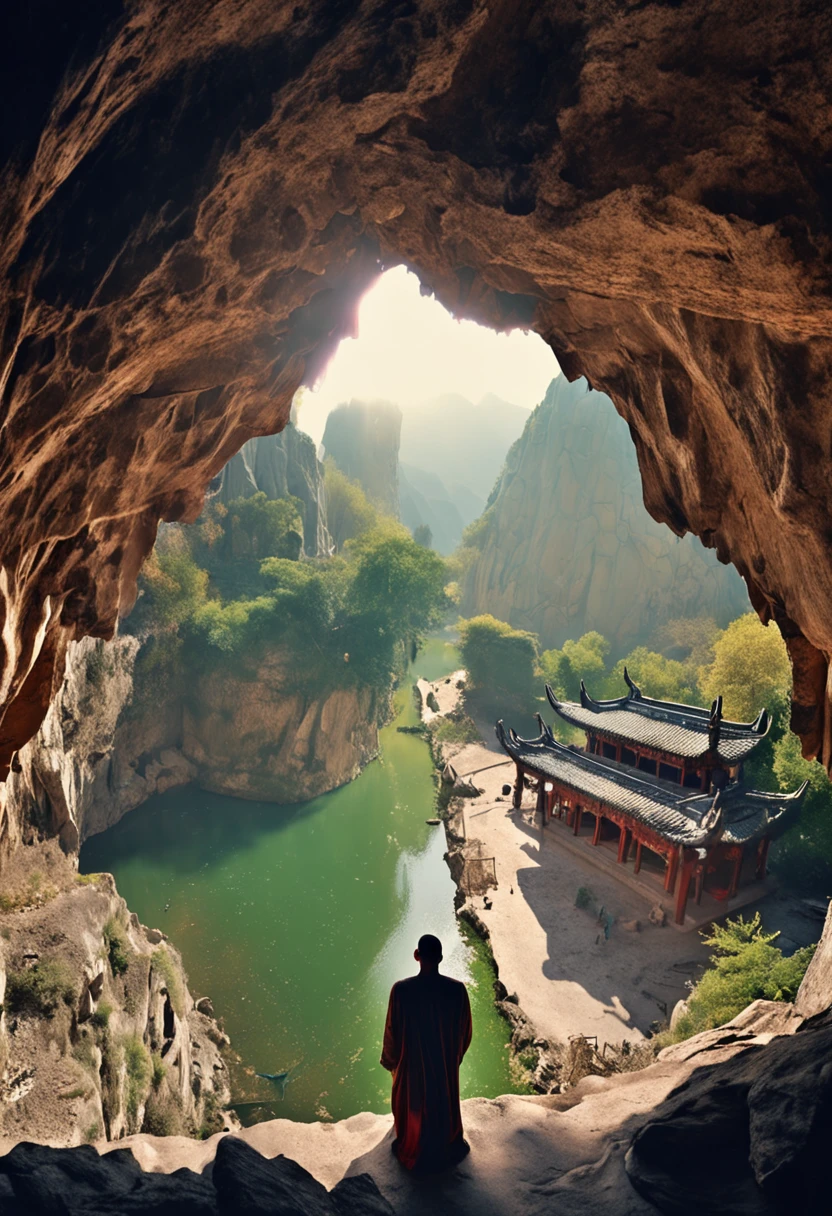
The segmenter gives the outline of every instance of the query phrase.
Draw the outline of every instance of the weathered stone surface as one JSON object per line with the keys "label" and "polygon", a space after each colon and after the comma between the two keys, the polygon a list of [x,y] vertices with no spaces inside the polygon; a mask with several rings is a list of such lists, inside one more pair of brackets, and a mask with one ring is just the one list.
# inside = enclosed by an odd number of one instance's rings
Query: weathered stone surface
{"label": "weathered stone surface", "polygon": [[[217,1046],[225,1039],[215,1021],[194,1009],[179,954],[168,944],[163,963],[155,955],[153,937],[128,912],[109,874],[78,884],[73,865],[54,847],[59,863],[46,868],[49,857],[40,849],[35,863],[43,867],[44,896],[30,907],[0,913],[3,948],[0,990],[8,975],[26,969],[27,956],[57,964],[68,978],[70,992],[47,1017],[32,1010],[7,1008],[0,1016],[0,1135],[10,1141],[35,1140],[56,1145],[81,1145],[85,1138],[116,1140],[141,1128],[149,1104],[174,1112],[180,1130],[200,1126],[206,1114],[205,1099],[220,1106],[229,1100],[228,1072]],[[101,1061],[106,1041],[89,1016],[107,1004],[107,1032],[111,1046],[127,1036],[139,1039],[148,1053],[155,1052],[164,1056],[166,1073],[152,1093],[149,1073],[131,1105],[119,1071],[115,1083]],[[114,974],[107,959],[106,925],[120,924],[128,968],[122,976]],[[167,988],[171,972],[179,983],[181,1002]],[[3,892],[12,893],[6,875]],[[94,1161],[87,1148],[83,1160]]]}
{"label": "weathered stone surface", "polygon": [[134,637],[120,637],[109,643],[89,640],[70,645],[64,680],[37,735],[19,753],[19,769],[0,785],[0,871],[18,844],[56,835],[65,851],[73,854],[87,837],[107,829],[152,796],[195,781],[215,792],[285,803],[307,800],[350,781],[378,751],[378,720],[384,709],[370,687],[324,690],[317,696],[297,690],[297,657],[276,646],[230,669],[194,678],[186,686],[173,677],[153,689],[153,696],[134,699],[134,670],[139,644]]}
{"label": "weathered stone surface", "polygon": [[830,902],[825,921],[823,932],[817,949],[807,969],[795,1000],[795,1008],[804,1017],[812,1017],[822,1013],[832,1007],[832,902]]}
{"label": "weathered stone surface", "polygon": [[136,575],[160,520],[195,517],[206,485],[245,440],[285,425],[296,386],[314,381],[340,337],[353,332],[355,301],[383,266],[405,259],[448,307],[489,324],[532,326],[553,346],[569,378],[581,373],[609,395],[632,427],[649,511],[678,532],[694,531],[745,575],[758,610],[782,626],[796,666],[796,724],[808,753],[832,759],[832,717],[825,689],[832,636],[829,421],[832,362],[828,174],[832,13],[818,0],[776,0],[749,13],[729,0],[666,6],[528,0],[500,7],[478,0],[353,3],[201,0],[185,5],[143,0],[127,8],[93,3],[68,27],[53,0],[11,8],[4,74],[2,297],[3,449],[0,477],[4,612],[0,746],[6,760],[34,733],[46,710],[68,638],[109,636],[134,597]]}
{"label": "weathered stone surface", "polygon": [[303,503],[304,534],[304,551],[307,556],[322,557],[329,553],[332,541],[327,528],[325,491],[322,466],[318,462],[314,441],[290,423],[280,434],[249,439],[223,469],[218,498],[224,503],[263,492],[271,500],[292,495]]}
{"label": "weathered stone surface", "polygon": [[398,406],[390,402],[353,400],[331,411],[327,419],[322,445],[325,456],[331,458],[344,474],[361,485],[367,496],[387,514],[399,517],[398,457],[402,422],[402,413]]}
{"label": "weathered stone surface", "polygon": [[[121,1149],[101,1157],[91,1146],[80,1146],[74,1150],[58,1149],[23,1143],[0,1160],[0,1179],[7,1181],[19,1210],[42,1216],[129,1216],[154,1213],[158,1216],[216,1216],[218,1210],[214,1188],[209,1180],[184,1168],[168,1174],[144,1174],[130,1151]],[[11,1206],[5,1212],[15,1213],[18,1209]]]}
{"label": "weathered stone surface", "polygon": [[830,1183],[829,1163],[823,1149],[832,1128],[832,1023],[828,1015],[821,1024],[805,1025],[795,1034],[775,1037],[767,1046],[754,1044],[740,1056],[700,1068],[664,1102],[638,1132],[627,1155],[627,1173],[638,1191],[667,1216],[688,1216],[693,1195],[700,1209],[718,1216],[771,1216],[775,1213],[818,1212],[827,1206]]}
{"label": "weathered stone surface", "polygon": [[342,1179],[329,1193],[337,1216],[393,1216],[395,1210],[381,1194],[372,1178],[369,1174],[359,1174]]}
{"label": "weathered stone surface", "polygon": [[333,1216],[334,1208],[325,1187],[296,1162],[282,1155],[268,1160],[244,1141],[234,1136],[227,1136],[219,1141],[213,1166],[212,1177],[219,1200],[220,1213],[229,1216]]}
{"label": "weathered stone surface", "polygon": [[741,579],[690,535],[680,539],[650,517],[644,507],[638,465],[627,428],[603,393],[590,391],[582,378],[570,384],[561,375],[554,380],[510,452],[480,527],[477,556],[465,575],[462,609],[466,616],[488,611],[518,627],[538,633],[544,646],[555,646],[595,629],[611,642],[613,659],[648,641],[654,630],[671,617],[710,615],[722,626],[748,608],[748,597]]}

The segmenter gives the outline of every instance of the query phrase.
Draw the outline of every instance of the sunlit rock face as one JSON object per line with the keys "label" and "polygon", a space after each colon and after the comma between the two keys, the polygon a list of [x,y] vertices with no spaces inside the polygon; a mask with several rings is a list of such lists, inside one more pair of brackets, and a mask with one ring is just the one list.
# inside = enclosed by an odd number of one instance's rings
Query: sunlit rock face
{"label": "sunlit rock face", "polygon": [[680,539],[649,517],[643,507],[638,469],[627,429],[603,394],[590,391],[582,378],[569,384],[561,375],[554,380],[510,452],[473,539],[476,554],[465,572],[461,609],[466,616],[489,612],[515,626],[537,632],[544,646],[561,646],[565,640],[595,629],[611,642],[611,658],[618,658],[636,645],[651,642],[660,626],[677,617],[713,617],[722,627],[749,607],[742,579],[689,535]]}
{"label": "sunlit rock face", "polygon": [[342,472],[361,486],[371,501],[387,514],[395,518],[399,516],[399,494],[398,463],[402,418],[401,408],[390,402],[353,400],[332,410],[327,419],[322,445],[326,457],[331,458]]}
{"label": "sunlit rock face", "polygon": [[756,608],[781,624],[796,665],[795,722],[808,752],[832,759],[827,673],[832,639],[829,165],[830,17],[822,4],[789,0],[741,8],[730,0],[694,0],[684,5],[410,0],[406,3],[350,0],[92,3],[72,14],[53,0],[11,7],[3,49],[2,226],[0,519],[3,605],[0,752],[7,763],[43,718],[68,638],[112,635],[118,612],[128,610],[159,519],[194,519],[207,483],[245,440],[283,427],[296,386],[316,379],[339,339],[352,331],[356,300],[383,266],[406,260],[450,309],[496,326],[531,325],[553,346],[569,379],[583,373],[627,418],[637,448],[648,510],[678,532],[693,531],[746,576]]}

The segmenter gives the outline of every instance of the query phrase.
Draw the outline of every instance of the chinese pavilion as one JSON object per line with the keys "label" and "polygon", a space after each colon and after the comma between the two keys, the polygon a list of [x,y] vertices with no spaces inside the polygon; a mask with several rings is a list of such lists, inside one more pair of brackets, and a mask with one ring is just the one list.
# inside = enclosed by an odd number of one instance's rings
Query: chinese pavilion
{"label": "chinese pavilion", "polygon": [[752,724],[724,720],[721,696],[707,709],[652,699],[644,695],[624,670],[628,694],[615,700],[595,701],[581,682],[580,703],[561,702],[547,684],[546,691],[551,706],[563,721],[586,732],[585,748],[559,743],[539,714],[540,735],[535,739],[523,739],[500,721],[496,727],[497,739],[515,764],[514,806],[520,807],[525,776],[538,780],[538,807],[545,825],[556,813],[579,835],[585,815],[594,816],[593,845],[617,833],[619,864],[626,864],[634,845],[634,874],[641,870],[643,849],[647,848],[664,860],[664,890],[675,899],[675,922],[683,925],[691,887],[698,904],[704,890],[717,900],[734,899],[740,887],[765,876],[769,843],[792,822],[801,805],[808,782],[791,794],[767,793],[747,788],[742,779],[742,764],[770,729],[765,709]]}

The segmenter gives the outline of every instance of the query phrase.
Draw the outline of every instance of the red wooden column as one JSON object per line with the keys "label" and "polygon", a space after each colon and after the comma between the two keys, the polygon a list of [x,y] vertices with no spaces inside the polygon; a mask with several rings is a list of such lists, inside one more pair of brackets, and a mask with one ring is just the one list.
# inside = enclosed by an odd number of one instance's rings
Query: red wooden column
{"label": "red wooden column", "polygon": [[514,784],[513,797],[513,807],[518,810],[522,805],[523,782],[523,766],[518,762],[516,762],[516,779]]}
{"label": "red wooden column", "polygon": [[541,826],[545,825],[546,819],[545,809],[546,803],[545,783],[542,777],[538,777],[538,785],[536,809],[536,813],[539,813],[541,817]]}
{"label": "red wooden column", "polygon": [[767,864],[767,859],[770,841],[770,837],[765,837],[760,840],[757,851],[756,872],[756,877],[761,880],[766,876]]}
{"label": "red wooden column", "polygon": [[669,893],[673,892],[675,885],[679,860],[679,850],[674,847],[672,852],[667,857],[667,861],[664,885],[665,891]]}
{"label": "red wooden column", "polygon": [[743,859],[743,850],[742,846],[734,846],[734,864],[730,881],[728,895],[729,899],[735,897],[738,890]]}
{"label": "red wooden column", "polygon": [[573,832],[575,836],[578,836],[581,824],[582,816],[582,806],[576,802],[573,814]]}
{"label": "red wooden column", "polygon": [[684,850],[683,861],[675,908],[675,922],[680,925],[684,924],[686,907],[691,879],[697,858],[695,850]]}
{"label": "red wooden column", "polygon": [[600,813],[596,812],[595,815],[595,828],[592,842],[593,846],[597,846],[600,843],[603,818]]}
{"label": "red wooden column", "polygon": [[622,758],[622,743],[618,743],[616,746],[616,761],[621,764]]}
{"label": "red wooden column", "polygon": [[630,840],[630,834],[629,830],[621,825],[620,830],[618,856],[617,860],[619,864],[626,863],[628,857]]}
{"label": "red wooden column", "polygon": [[636,851],[634,867],[634,874],[638,874],[640,870],[642,861],[642,842],[640,839],[636,839]]}

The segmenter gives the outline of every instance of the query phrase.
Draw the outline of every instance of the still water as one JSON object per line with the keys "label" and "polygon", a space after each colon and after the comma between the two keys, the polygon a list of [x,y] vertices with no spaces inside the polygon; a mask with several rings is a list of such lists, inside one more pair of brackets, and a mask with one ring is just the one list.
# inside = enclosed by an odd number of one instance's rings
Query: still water
{"label": "still water", "polygon": [[[505,1023],[493,1009],[492,973],[475,940],[463,939],[453,911],[454,887],[444,861],[444,830],[425,824],[435,809],[429,748],[419,736],[399,733],[395,727],[418,721],[410,684],[419,674],[434,680],[458,667],[457,651],[441,638],[433,638],[419,654],[396,699],[396,720],[381,732],[381,757],[347,786],[302,805],[283,807],[208,794],[190,786],[155,797],[82,847],[81,872],[110,871],[121,893],[143,923],[162,928],[182,952],[194,996],[209,994],[241,1060],[232,1069],[232,1097],[244,1124],[276,1116],[307,1120],[389,1110],[389,1076],[378,1063],[389,988],[393,981],[416,970],[412,952],[421,933],[431,932],[443,939],[446,973],[468,983],[474,1020],[474,1041],[461,1069],[462,1097],[512,1092]],[[273,1083],[254,1077],[255,1072],[278,1073],[294,1068],[283,1100]]]}

